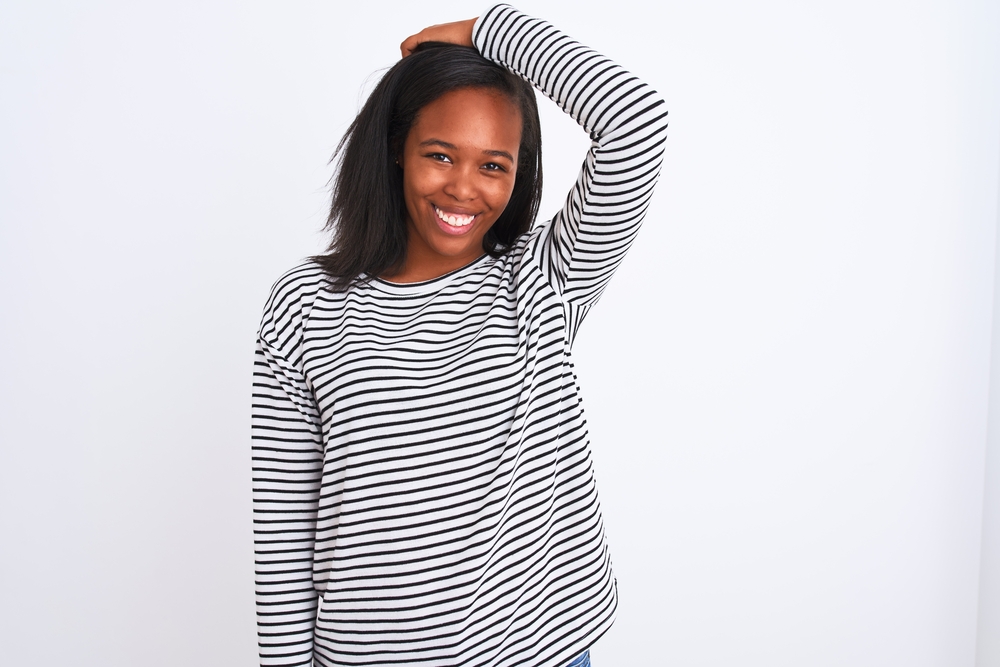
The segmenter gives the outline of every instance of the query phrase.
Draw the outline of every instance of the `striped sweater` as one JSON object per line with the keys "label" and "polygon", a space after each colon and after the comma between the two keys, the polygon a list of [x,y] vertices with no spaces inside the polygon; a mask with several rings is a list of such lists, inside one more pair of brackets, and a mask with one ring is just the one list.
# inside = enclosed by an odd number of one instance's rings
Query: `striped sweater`
{"label": "striped sweater", "polygon": [[668,115],[658,94],[618,66],[545,23],[498,4],[477,21],[473,39],[480,53],[530,81],[581,124],[593,140],[578,180],[560,213],[521,237],[510,252],[499,258],[486,257],[426,283],[395,284],[377,278],[335,293],[317,264],[307,263],[285,274],[274,287],[263,314],[254,366],[252,441],[258,632],[262,665],[566,666],[607,630],[614,618],[617,597],[590,457],[587,429],[571,357],[573,337],[635,237],[658,175]]}

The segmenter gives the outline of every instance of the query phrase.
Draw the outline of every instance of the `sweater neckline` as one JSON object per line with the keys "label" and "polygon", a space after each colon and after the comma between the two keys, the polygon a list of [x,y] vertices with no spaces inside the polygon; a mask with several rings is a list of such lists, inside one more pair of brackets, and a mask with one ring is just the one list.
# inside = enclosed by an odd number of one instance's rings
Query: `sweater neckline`
{"label": "sweater neckline", "polygon": [[409,295],[433,293],[439,291],[452,282],[471,273],[487,260],[492,259],[489,254],[485,254],[465,265],[442,275],[428,280],[405,283],[392,282],[376,276],[367,276],[369,284],[381,291],[393,294]]}

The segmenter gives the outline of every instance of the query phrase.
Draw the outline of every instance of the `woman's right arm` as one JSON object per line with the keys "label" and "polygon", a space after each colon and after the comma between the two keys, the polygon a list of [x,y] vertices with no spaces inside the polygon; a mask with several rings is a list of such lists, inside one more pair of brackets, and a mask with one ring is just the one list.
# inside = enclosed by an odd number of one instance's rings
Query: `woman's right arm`
{"label": "woman's right arm", "polygon": [[265,666],[312,665],[313,635],[319,597],[313,584],[313,561],[317,511],[323,460],[323,448],[319,412],[312,392],[303,374],[300,345],[302,301],[284,280],[277,284],[265,309],[255,354],[252,411],[253,518],[254,526],[256,601],[260,665]]}

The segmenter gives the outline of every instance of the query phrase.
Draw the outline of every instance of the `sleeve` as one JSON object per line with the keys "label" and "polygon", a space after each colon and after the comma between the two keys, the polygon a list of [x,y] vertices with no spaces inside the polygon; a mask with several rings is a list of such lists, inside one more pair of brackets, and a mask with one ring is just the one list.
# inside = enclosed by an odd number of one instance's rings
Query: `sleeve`
{"label": "sleeve", "polygon": [[[313,582],[313,561],[317,512],[323,460],[323,451],[319,412],[313,393],[301,370],[299,348],[294,344],[296,327],[285,322],[297,304],[284,302],[276,289],[266,308],[256,348],[253,379],[252,429],[253,523],[254,527],[256,602],[260,664],[264,666],[312,665],[313,633],[317,610],[318,595]],[[273,314],[284,311],[284,317]]]}
{"label": "sleeve", "polygon": [[527,80],[572,116],[589,134],[593,142],[578,179],[561,211],[539,230],[534,251],[548,281],[571,310],[578,309],[576,320],[598,299],[633,240],[647,208],[660,168],[667,124],[667,111],[659,94],[613,62],[566,36],[544,21],[529,17],[507,5],[495,5],[479,18],[473,30],[473,40],[480,53]]}

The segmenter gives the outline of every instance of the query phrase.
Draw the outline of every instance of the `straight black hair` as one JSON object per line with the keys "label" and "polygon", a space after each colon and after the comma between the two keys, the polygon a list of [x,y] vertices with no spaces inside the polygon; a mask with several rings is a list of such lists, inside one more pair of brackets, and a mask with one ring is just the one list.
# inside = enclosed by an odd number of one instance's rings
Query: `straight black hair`
{"label": "straight black hair", "polygon": [[496,258],[510,250],[518,237],[529,230],[537,214],[542,189],[541,134],[534,90],[529,83],[479,54],[475,48],[425,41],[410,55],[400,60],[383,76],[336,148],[333,159],[337,163],[331,207],[325,228],[333,234],[327,253],[313,258],[331,278],[334,289],[344,290],[364,274],[367,279],[397,271],[405,258],[407,243],[406,215],[402,174],[395,162],[421,109],[449,91],[462,88],[480,88],[500,92],[521,110],[522,127],[515,181],[508,205],[483,239],[483,251]]}

